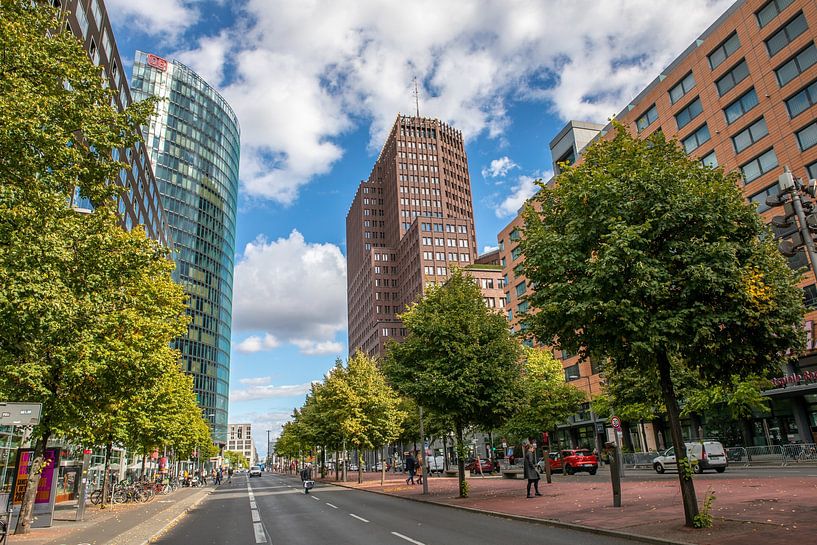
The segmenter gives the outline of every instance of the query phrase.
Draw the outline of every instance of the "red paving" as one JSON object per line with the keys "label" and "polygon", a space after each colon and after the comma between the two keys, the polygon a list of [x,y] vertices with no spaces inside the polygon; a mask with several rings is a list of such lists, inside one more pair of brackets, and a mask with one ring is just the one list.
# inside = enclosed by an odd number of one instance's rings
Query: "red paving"
{"label": "red paving", "polygon": [[499,513],[548,519],[681,542],[705,545],[791,544],[793,539],[803,545],[817,543],[817,476],[787,476],[782,469],[780,475],[741,478],[725,477],[695,481],[699,506],[709,488],[716,494],[712,512],[715,520],[713,528],[702,530],[685,528],[677,477],[665,480],[636,480],[639,473],[630,471],[622,483],[622,508],[612,508],[612,492],[608,482],[591,481],[585,474],[570,476],[554,475],[552,485],[540,480],[540,487],[543,497],[525,498],[526,481],[496,477],[468,479],[470,490],[469,498],[458,498],[456,478],[434,477],[429,480],[429,496],[421,496],[422,485],[408,486],[401,474],[387,474],[384,486],[380,485],[380,474],[366,473],[362,484],[357,484],[357,474],[350,474],[347,486]]}

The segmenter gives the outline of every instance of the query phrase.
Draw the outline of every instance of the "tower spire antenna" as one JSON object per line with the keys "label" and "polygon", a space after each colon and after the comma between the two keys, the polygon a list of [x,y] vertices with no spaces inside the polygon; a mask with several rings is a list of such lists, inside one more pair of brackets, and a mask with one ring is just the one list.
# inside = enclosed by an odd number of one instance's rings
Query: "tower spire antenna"
{"label": "tower spire antenna", "polygon": [[419,118],[420,117],[419,108],[419,93],[418,84],[416,76],[413,79],[414,85],[414,89],[413,94],[415,98],[416,113],[416,117]]}

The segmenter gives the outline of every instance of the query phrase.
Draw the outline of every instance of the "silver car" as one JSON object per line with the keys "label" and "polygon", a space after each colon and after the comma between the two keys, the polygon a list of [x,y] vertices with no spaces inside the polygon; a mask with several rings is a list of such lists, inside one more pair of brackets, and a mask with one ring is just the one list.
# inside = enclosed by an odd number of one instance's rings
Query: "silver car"
{"label": "silver car", "polygon": [[252,466],[249,471],[249,476],[250,478],[255,476],[260,477],[261,477],[262,473],[260,466]]}

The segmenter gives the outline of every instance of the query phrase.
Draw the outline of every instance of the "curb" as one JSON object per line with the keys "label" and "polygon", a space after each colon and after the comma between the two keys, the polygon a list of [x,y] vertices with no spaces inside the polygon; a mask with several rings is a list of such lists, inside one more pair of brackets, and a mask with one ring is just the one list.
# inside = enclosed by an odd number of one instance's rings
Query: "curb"
{"label": "curb", "polygon": [[216,490],[214,489],[205,494],[184,509],[184,510],[158,530],[150,537],[141,543],[140,545],[148,545],[152,543],[163,534],[169,530],[174,526],[187,514]]}
{"label": "curb", "polygon": [[456,509],[513,520],[572,530],[621,539],[625,541],[634,541],[659,545],[695,545],[690,542],[677,541],[614,530],[566,522],[553,519],[545,519],[499,512],[482,510],[471,507],[454,505],[437,501],[397,495],[382,491],[355,487],[338,482],[319,481],[335,486],[398,498],[406,500],[436,505]]}

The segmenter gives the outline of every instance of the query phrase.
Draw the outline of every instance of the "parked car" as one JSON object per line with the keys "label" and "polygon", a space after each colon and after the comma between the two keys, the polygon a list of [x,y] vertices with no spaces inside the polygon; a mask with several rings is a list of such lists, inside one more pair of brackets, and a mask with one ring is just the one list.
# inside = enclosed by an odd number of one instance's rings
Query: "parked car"
{"label": "parked car", "polygon": [[260,466],[255,465],[250,468],[249,473],[249,477],[251,478],[255,476],[260,477],[261,477],[262,473]]}
{"label": "parked car", "polygon": [[[708,469],[713,469],[719,473],[723,473],[728,466],[727,456],[724,448],[720,442],[714,441],[697,442],[685,443],[690,461],[692,465],[693,472],[700,473]],[[653,467],[658,474],[663,473],[667,470],[677,470],[677,462],[673,446],[662,455],[657,457],[653,461]]]}
{"label": "parked car", "polygon": [[[589,450],[585,449],[568,449],[557,452],[550,452],[548,458],[552,472],[556,472],[561,471],[567,475],[585,471],[592,475],[597,473],[599,464],[598,457]],[[544,473],[544,458],[537,465],[539,471]]]}
{"label": "parked car", "polygon": [[492,461],[488,459],[479,458],[479,466],[476,459],[471,459],[466,461],[465,466],[465,470],[478,473],[481,466],[482,473],[490,473],[494,470],[494,466]]}
{"label": "parked car", "polygon": [[349,462],[348,469],[350,471],[358,471],[359,467],[357,463],[351,462],[350,464]]}
{"label": "parked car", "polygon": [[440,455],[435,456],[428,457],[428,468],[431,473],[442,473],[445,468],[445,463],[444,456]]}
{"label": "parked car", "polygon": [[[378,461],[375,465],[375,471],[382,471],[383,469],[383,461]],[[390,471],[392,465],[388,462],[386,462],[386,471]]]}

